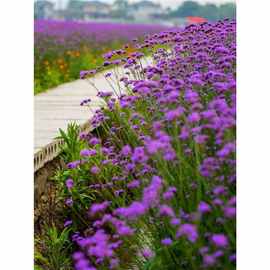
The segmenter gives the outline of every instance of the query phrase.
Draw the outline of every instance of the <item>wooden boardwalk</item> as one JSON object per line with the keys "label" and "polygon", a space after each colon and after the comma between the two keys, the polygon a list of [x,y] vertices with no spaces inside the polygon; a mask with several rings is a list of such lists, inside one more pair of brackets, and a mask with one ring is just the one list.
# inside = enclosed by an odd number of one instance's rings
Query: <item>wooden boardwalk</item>
{"label": "wooden boardwalk", "polygon": [[[81,101],[88,98],[92,99],[91,108],[94,110],[101,106],[102,100],[97,97],[97,91],[95,87],[90,84],[87,80],[77,80],[73,82],[64,84],[57,87],[46,92],[39,94],[34,97],[34,166],[34,170],[36,171],[45,165],[44,164],[56,157],[59,153],[59,147],[62,142],[54,139],[59,135],[59,128],[66,130],[69,122],[75,122],[80,125],[82,130],[90,129],[89,120],[92,116],[92,112],[88,107],[80,106]],[[108,83],[105,79],[103,73],[101,73],[96,75],[93,80],[97,88],[103,91],[112,91]]]}

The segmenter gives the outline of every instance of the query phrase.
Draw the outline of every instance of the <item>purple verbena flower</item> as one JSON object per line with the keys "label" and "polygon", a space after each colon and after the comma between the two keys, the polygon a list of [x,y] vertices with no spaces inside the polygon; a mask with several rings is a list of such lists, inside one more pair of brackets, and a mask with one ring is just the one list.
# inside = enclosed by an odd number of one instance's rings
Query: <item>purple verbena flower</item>
{"label": "purple verbena flower", "polygon": [[105,202],[92,204],[89,211],[90,215],[95,215],[96,213],[103,212],[110,204],[111,203],[107,201],[103,201]]}
{"label": "purple verbena flower", "polygon": [[74,185],[73,179],[69,178],[70,179],[67,179],[65,183],[67,188],[70,190],[71,190]]}
{"label": "purple verbena flower", "polygon": [[180,236],[186,236],[190,242],[195,243],[198,238],[198,234],[196,226],[192,224],[186,224],[188,223],[180,225],[176,235],[179,239]]}
{"label": "purple verbena flower", "polygon": [[211,239],[214,244],[218,247],[226,247],[228,245],[228,241],[227,237],[223,234],[216,234],[212,235]]}
{"label": "purple verbena flower", "polygon": [[161,244],[165,246],[170,246],[173,242],[171,238],[165,238],[161,240]]}
{"label": "purple verbena flower", "polygon": [[211,209],[210,205],[202,201],[199,203],[198,210],[199,212],[203,214],[206,213],[210,212],[211,210]]}
{"label": "purple verbena flower", "polygon": [[92,174],[97,174],[101,171],[99,167],[96,166],[92,166],[90,170]]}
{"label": "purple verbena flower", "polygon": [[146,258],[148,259],[154,257],[154,252],[150,249],[148,248],[146,248],[142,250],[142,255]]}

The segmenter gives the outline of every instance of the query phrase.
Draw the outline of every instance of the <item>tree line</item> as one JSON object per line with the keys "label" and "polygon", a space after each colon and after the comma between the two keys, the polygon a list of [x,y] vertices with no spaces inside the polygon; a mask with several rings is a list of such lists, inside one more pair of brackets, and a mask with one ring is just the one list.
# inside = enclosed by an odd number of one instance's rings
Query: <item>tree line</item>
{"label": "tree line", "polygon": [[230,18],[232,19],[236,17],[236,7],[235,3],[225,3],[220,5],[216,5],[211,3],[203,4],[198,3],[194,1],[184,1],[178,8],[174,10],[169,9],[168,16],[169,17],[178,17],[197,16],[205,18],[209,20],[210,21],[214,21],[225,18]]}

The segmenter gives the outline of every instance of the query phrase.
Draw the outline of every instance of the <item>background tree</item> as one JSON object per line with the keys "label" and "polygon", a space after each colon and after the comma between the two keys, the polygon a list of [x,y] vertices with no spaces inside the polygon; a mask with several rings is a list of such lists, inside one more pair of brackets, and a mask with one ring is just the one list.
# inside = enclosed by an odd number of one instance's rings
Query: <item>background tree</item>
{"label": "background tree", "polygon": [[210,21],[215,21],[219,19],[219,7],[214,4],[204,4],[206,5],[202,5],[198,13],[198,16],[205,18]]}
{"label": "background tree", "polygon": [[169,11],[168,17],[171,18],[184,18],[190,16],[197,16],[205,18],[209,21],[215,21],[226,18],[232,18],[230,19],[236,18],[236,5],[233,3],[228,3],[217,6],[218,5],[207,3],[209,4],[200,5],[199,3],[192,1],[185,1],[175,10],[173,10]]}
{"label": "background tree", "polygon": [[129,12],[127,12],[129,4],[127,0],[115,0],[113,4],[115,8],[111,15],[116,18],[127,18],[127,13]]}
{"label": "background tree", "polygon": [[114,2],[114,6],[119,10],[126,10],[129,4],[127,0],[115,0]]}
{"label": "background tree", "polygon": [[236,18],[236,5],[233,3],[226,3],[221,5],[220,4],[219,11],[219,17],[222,18],[228,18],[233,19],[231,18]]}
{"label": "background tree", "polygon": [[67,5],[68,15],[67,14],[68,19],[82,19],[83,17],[83,8],[84,2],[79,0],[70,0]]}
{"label": "background tree", "polygon": [[192,1],[186,1],[181,4],[176,10],[172,12],[172,15],[175,17],[181,17],[194,16],[198,16],[199,10],[201,9],[201,5],[196,2]]}

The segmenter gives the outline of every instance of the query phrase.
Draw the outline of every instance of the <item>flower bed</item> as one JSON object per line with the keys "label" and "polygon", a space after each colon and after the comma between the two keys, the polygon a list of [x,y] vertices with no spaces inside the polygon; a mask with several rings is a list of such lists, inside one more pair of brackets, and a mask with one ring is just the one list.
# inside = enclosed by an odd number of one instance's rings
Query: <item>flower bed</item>
{"label": "flower bed", "polygon": [[[88,69],[95,68],[103,63],[102,55],[112,49],[118,48],[126,42],[137,37],[141,37],[145,34],[154,33],[165,29],[165,27],[154,25],[144,25],[101,23],[88,23],[68,22],[44,20],[36,20],[35,25],[35,72],[34,76],[35,80],[35,93],[38,93],[65,82],[77,79],[80,69]],[[127,52],[133,52],[132,48]]]}
{"label": "flower bed", "polygon": [[[236,259],[236,226],[235,222],[236,208],[235,130],[236,120],[236,100],[235,61],[236,55],[235,22],[226,20],[213,24],[205,23],[198,25],[191,25],[182,30],[167,31],[148,37],[139,48],[152,48],[165,45],[168,49],[159,48],[153,55],[154,64],[144,69],[140,66],[141,53],[133,54],[131,58],[125,60],[128,72],[120,81],[127,94],[119,93],[119,89],[112,89],[112,93],[99,92],[99,96],[103,97],[107,104],[106,108],[97,111],[90,123],[98,128],[96,135],[81,133],[79,140],[74,139],[66,145],[64,157],[67,163],[67,168],[58,172],[56,179],[62,190],[60,198],[66,206],[63,212],[66,217],[63,226],[69,231],[74,269],[80,270],[109,269],[151,269],[156,270],[173,269],[235,269]],[[107,57],[106,62],[111,62],[118,54],[115,50]],[[81,75],[86,79],[93,73],[84,71]],[[119,99],[115,98],[114,93],[119,94]],[[92,101],[86,100],[82,105]]]}

